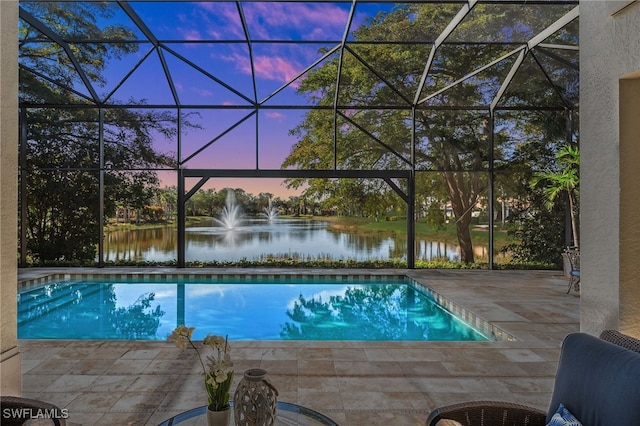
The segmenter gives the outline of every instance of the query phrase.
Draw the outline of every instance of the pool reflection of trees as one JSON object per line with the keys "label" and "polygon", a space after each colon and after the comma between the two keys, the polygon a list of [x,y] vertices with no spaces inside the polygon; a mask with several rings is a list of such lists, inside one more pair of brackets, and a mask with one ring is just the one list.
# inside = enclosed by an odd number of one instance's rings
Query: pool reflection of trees
{"label": "pool reflection of trees", "polygon": [[355,333],[359,334],[358,340],[486,340],[483,336],[464,324],[440,307],[431,299],[423,296],[410,286],[404,286],[399,288],[395,285],[374,285],[347,289],[344,295],[331,296],[328,301],[323,301],[321,297],[306,298],[300,295],[293,308],[287,311],[287,315],[292,321],[283,325],[280,335],[283,340],[353,340]]}
{"label": "pool reflection of trees", "polygon": [[[23,334],[20,338],[53,338],[62,334],[71,339],[152,339],[156,336],[160,323],[160,319],[164,314],[159,305],[151,309],[151,303],[155,298],[155,293],[142,293],[132,305],[125,307],[117,307],[114,284],[57,283],[44,286],[40,289],[20,295],[19,310],[25,312],[18,315],[22,318],[19,325]],[[39,293],[37,297],[33,296],[34,303],[30,302],[29,295]],[[98,302],[89,300],[98,298]]]}

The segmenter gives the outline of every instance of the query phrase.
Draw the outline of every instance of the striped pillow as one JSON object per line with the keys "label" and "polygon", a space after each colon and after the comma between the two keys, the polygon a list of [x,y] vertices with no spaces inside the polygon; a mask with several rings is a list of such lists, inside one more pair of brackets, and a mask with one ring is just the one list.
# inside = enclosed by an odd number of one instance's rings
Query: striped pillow
{"label": "striped pillow", "polygon": [[568,409],[560,402],[558,409],[551,419],[547,426],[583,426]]}

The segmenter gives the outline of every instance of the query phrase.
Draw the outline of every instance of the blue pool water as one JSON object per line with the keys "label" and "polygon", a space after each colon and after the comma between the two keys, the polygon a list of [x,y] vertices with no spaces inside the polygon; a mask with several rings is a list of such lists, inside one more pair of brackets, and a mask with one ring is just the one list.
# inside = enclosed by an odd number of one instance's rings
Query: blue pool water
{"label": "blue pool water", "polygon": [[18,337],[24,339],[117,339],[162,340],[179,324],[195,327],[194,339],[202,339],[207,333],[226,335],[232,340],[364,340],[368,341],[493,340],[464,322],[435,301],[433,296],[410,280],[391,277],[384,281],[355,280],[336,277],[318,279],[284,278],[278,280],[252,279],[244,282],[237,278],[227,279],[176,278],[170,276],[148,282],[129,277],[125,280],[76,279],[50,282],[18,294]]}

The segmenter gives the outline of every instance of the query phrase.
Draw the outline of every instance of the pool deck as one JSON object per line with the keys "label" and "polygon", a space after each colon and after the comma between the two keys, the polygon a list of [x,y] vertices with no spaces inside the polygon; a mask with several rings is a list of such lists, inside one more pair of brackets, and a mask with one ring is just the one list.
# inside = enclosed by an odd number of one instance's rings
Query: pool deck
{"label": "pool deck", "polygon": [[[232,355],[236,369],[236,384],[245,368],[265,368],[279,392],[279,400],[303,405],[323,413],[343,426],[382,425],[406,426],[423,425],[428,414],[435,407],[468,400],[504,400],[522,403],[545,410],[550,399],[560,346],[565,335],[579,330],[579,294],[566,294],[568,281],[557,271],[417,270],[314,270],[254,269],[88,268],[69,269],[36,268],[19,270],[19,281],[29,280],[53,273],[193,273],[338,274],[393,274],[404,273],[460,307],[467,314],[478,317],[515,337],[515,341],[483,342],[412,342],[232,341]],[[48,401],[68,410],[67,425],[156,425],[171,416],[206,403],[200,366],[192,350],[183,351],[166,342],[114,341],[63,341],[19,340],[22,355],[23,395]]]}

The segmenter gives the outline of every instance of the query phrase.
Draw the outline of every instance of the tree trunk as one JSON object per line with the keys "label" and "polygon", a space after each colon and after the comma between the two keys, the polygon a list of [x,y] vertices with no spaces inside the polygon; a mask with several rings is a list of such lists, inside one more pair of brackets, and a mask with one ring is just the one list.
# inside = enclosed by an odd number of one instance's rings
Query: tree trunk
{"label": "tree trunk", "polygon": [[573,236],[573,240],[575,247],[579,249],[579,240],[577,220],[575,210],[575,204],[573,192],[569,192],[569,204],[571,220],[572,230]]}
{"label": "tree trunk", "polygon": [[466,216],[456,221],[456,225],[458,241],[460,248],[461,262],[466,263],[474,263],[474,253],[469,224],[470,224],[471,213],[469,212]]}
{"label": "tree trunk", "polygon": [[[465,189],[465,177],[463,173],[457,172],[444,172],[442,175],[456,221],[456,226],[458,241],[460,248],[461,262],[466,263],[474,263],[474,257],[473,246],[469,227],[471,220],[473,207],[475,206],[476,194],[478,192],[470,189]],[[471,181],[469,187],[474,189],[477,185],[477,182]]]}

